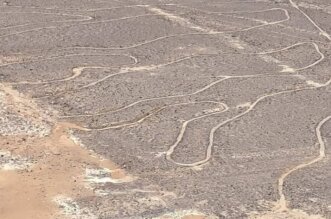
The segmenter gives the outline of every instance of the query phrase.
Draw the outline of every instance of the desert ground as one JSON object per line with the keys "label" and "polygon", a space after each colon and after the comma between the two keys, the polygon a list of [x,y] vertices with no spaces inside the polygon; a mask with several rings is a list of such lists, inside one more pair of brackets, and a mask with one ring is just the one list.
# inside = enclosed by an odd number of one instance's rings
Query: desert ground
{"label": "desert ground", "polygon": [[218,218],[283,219],[331,219],[331,2],[326,0],[56,0],[0,0],[0,219],[214,219]]}

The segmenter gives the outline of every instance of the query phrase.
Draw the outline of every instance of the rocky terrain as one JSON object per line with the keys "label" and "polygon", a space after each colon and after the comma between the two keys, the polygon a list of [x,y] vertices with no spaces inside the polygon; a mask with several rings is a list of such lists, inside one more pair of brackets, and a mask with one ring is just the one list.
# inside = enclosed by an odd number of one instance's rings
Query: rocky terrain
{"label": "rocky terrain", "polygon": [[0,219],[98,219],[204,219],[227,218],[284,219],[331,218],[331,2],[326,0],[71,0],[0,0]]}

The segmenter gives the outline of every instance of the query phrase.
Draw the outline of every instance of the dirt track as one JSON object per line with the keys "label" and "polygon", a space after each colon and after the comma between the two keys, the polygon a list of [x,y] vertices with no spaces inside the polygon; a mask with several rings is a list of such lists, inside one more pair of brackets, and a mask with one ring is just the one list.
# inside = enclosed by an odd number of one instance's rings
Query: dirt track
{"label": "dirt track", "polygon": [[327,0],[258,0],[254,1],[198,0],[114,0],[110,1],[66,0],[0,0],[0,162],[0,219],[72,218],[77,219],[129,219],[152,218],[156,219],[247,218],[273,219],[284,218],[331,218],[331,89],[331,3]]}

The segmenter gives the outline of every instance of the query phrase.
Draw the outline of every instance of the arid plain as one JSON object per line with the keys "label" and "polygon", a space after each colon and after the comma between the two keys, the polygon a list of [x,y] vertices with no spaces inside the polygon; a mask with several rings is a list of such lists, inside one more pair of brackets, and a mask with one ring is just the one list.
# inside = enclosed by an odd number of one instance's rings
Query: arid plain
{"label": "arid plain", "polygon": [[7,219],[150,219],[211,219],[222,218],[289,219],[331,219],[331,1],[325,0],[77,0],[0,0],[0,219]]}

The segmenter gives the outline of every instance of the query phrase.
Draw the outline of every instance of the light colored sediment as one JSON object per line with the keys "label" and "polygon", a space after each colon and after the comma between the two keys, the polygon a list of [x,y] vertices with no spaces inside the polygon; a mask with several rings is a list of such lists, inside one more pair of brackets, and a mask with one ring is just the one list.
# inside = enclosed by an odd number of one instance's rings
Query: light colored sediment
{"label": "light colored sediment", "polygon": [[[102,127],[90,128],[84,128],[74,124],[64,122],[60,123],[53,119],[52,115],[42,110],[28,98],[23,96],[7,86],[0,85],[0,101],[0,116],[14,115],[0,124],[0,134],[7,135],[0,140],[3,146],[4,164],[0,163],[0,187],[4,192],[0,194],[0,209],[5,217],[16,218],[48,218],[54,215],[59,218],[65,217],[58,214],[56,203],[60,206],[64,215],[71,218],[92,219],[97,217],[87,209],[82,208],[75,202],[75,198],[90,195],[96,195],[90,190],[107,183],[125,183],[133,181],[135,178],[128,176],[125,172],[109,161],[100,159],[97,155],[80,147],[79,142],[69,131],[76,128],[85,131],[99,131],[136,126],[163,110],[177,106],[195,104],[199,102],[177,102],[173,104],[163,105],[149,113],[121,123],[109,123]],[[263,52],[247,53],[236,53],[244,55],[256,55],[269,63],[275,63],[284,68],[280,72],[289,74],[277,74],[281,77],[299,77],[307,83],[306,87],[294,87],[278,92],[266,93],[256,97],[254,102],[245,102],[234,107],[241,109],[240,113],[222,121],[211,129],[205,151],[205,158],[192,163],[184,163],[174,160],[172,156],[184,137],[185,131],[190,122],[225,112],[230,108],[224,103],[218,103],[221,107],[208,109],[183,122],[175,143],[169,146],[168,151],[164,153],[167,160],[177,165],[199,169],[211,159],[215,133],[222,127],[239,119],[249,113],[254,113],[256,107],[264,100],[279,95],[291,94],[305,90],[312,90],[330,85],[331,79],[324,83],[306,79],[300,72],[314,67],[325,60],[325,56],[321,51],[317,41],[312,42],[300,41],[286,47]],[[193,33],[177,34],[163,36],[122,47],[97,48],[91,47],[69,47],[62,50],[77,48],[101,50],[124,50],[134,48],[154,42],[182,36],[205,35],[221,35],[226,38],[228,33],[241,33],[274,25],[284,26],[291,18],[288,10],[283,8],[274,8],[254,11],[212,12],[206,13],[225,15],[231,17],[254,21],[260,24],[228,31],[217,31],[202,25],[195,24],[190,20],[152,5],[134,5],[126,7],[142,7],[154,13],[108,20],[86,22],[78,25],[88,25],[104,23],[120,20],[134,19],[146,16],[154,17],[159,16],[183,27],[194,31]],[[330,119],[330,115],[321,121],[316,128],[316,134],[320,147],[319,156],[312,160],[291,168],[281,175],[278,181],[279,200],[270,212],[252,213],[252,218],[304,218],[323,218],[318,215],[310,215],[298,209],[288,209],[286,195],[283,191],[284,183],[288,176],[294,172],[316,163],[325,157],[325,147],[320,128]],[[257,73],[253,75],[239,76],[218,75],[216,80],[190,93],[140,99],[114,110],[107,110],[100,112],[78,115],[70,115],[66,117],[91,117],[116,112],[125,113],[125,110],[142,103],[159,100],[170,100],[197,95],[213,86],[231,79],[260,77],[271,76]],[[319,54],[319,58],[296,68],[287,65],[269,55],[280,52],[288,51],[294,48],[306,44],[312,45],[315,51]],[[147,72],[192,59],[203,54],[192,54],[170,62],[158,63],[142,66],[125,66],[119,67],[117,72],[70,91],[75,92],[85,89],[89,89],[116,76],[139,72]],[[77,66],[72,69],[72,76],[48,81],[23,81],[11,84],[22,85],[38,85],[59,82],[69,82],[81,76],[86,69],[101,69],[110,70],[112,66],[92,66]],[[213,218],[197,211],[190,210],[186,211],[176,211],[161,215],[158,219],[165,218],[192,219]],[[269,22],[265,20],[246,17],[240,13],[267,13],[273,11],[278,11],[282,12],[278,19]],[[290,5],[297,10],[317,28],[321,36],[331,40],[330,35],[300,8],[303,5],[289,0]],[[27,63],[21,58],[16,59],[11,56],[1,56],[0,61],[0,66],[6,66]],[[45,30],[58,29],[55,25],[2,35],[0,38],[13,37],[27,33]],[[234,49],[245,50],[249,46],[236,37],[227,41]],[[291,29],[313,34],[314,32],[291,27]],[[134,65],[138,63],[138,58],[128,55],[134,61]],[[87,11],[109,10],[107,8],[86,10]],[[67,56],[77,56],[85,54],[73,54]],[[84,18],[93,19],[88,16],[80,16]],[[139,190],[148,193],[152,191]],[[49,60],[58,58],[53,56]],[[20,118],[13,122],[13,118]],[[8,126],[13,128],[4,127],[4,124]],[[120,191],[124,193],[129,191]]]}
{"label": "light colored sediment", "polygon": [[[72,140],[69,131],[71,129],[75,129],[78,127],[69,123],[59,123],[50,119],[48,122],[52,128],[48,134],[42,136],[37,134],[32,136],[13,134],[1,137],[0,140],[1,149],[5,151],[11,151],[4,154],[12,157],[5,163],[0,170],[0,190],[1,188],[0,200],[1,218],[20,219],[25,218],[48,219],[59,213],[53,198],[62,195],[75,198],[93,194],[93,192],[84,186],[84,172],[86,168],[106,168],[112,172],[111,176],[113,180],[130,179],[127,175],[113,163],[108,160],[102,160],[92,152],[85,149]],[[42,112],[34,102],[8,87],[1,86],[2,90],[6,93],[11,105],[29,119],[38,118],[48,119],[47,115],[43,116]],[[25,165],[27,160],[34,165]],[[24,126],[25,124],[20,123],[13,125]],[[6,168],[10,166],[18,168]]]}
{"label": "light colored sediment", "polygon": [[210,216],[205,215],[205,214],[195,210],[182,210],[180,211],[170,212],[157,217],[151,219],[216,219],[217,217],[212,215]]}

